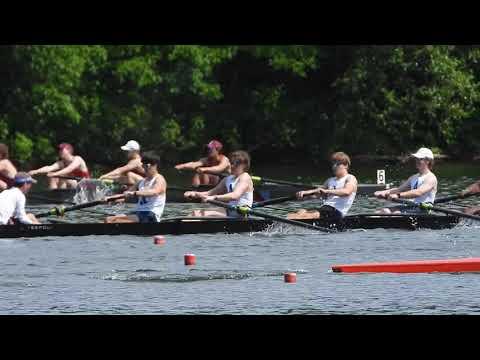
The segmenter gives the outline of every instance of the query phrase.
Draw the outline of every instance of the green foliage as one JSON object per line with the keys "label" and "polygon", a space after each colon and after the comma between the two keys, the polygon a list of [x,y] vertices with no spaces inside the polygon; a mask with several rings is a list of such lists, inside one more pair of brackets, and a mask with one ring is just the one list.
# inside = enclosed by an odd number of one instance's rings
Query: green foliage
{"label": "green foliage", "polygon": [[434,147],[443,152],[459,154],[480,151],[479,92],[480,66],[480,48],[476,46],[310,46],[303,45],[271,46],[129,45],[15,45],[0,47],[0,66],[8,70],[0,73],[0,140],[9,143],[17,160],[29,162],[50,161],[55,157],[55,145],[63,140],[73,143],[79,153],[92,162],[119,161],[125,155],[117,149],[127,140],[137,139],[146,150],[154,150],[169,157],[177,153],[187,158],[197,155],[202,144],[215,137],[223,141],[229,150],[240,148],[252,151],[255,158],[277,159],[281,153],[321,160],[328,152],[341,149],[353,154],[406,152],[422,145]]}

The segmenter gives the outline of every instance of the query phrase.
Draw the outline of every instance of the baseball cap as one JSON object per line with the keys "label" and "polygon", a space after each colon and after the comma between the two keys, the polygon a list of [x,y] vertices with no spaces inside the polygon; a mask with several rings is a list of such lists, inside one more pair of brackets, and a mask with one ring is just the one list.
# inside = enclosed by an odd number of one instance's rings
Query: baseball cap
{"label": "baseball cap", "polygon": [[140,151],[140,146],[138,142],[133,140],[129,140],[125,145],[121,147],[122,150],[127,151]]}
{"label": "baseball cap", "polygon": [[28,173],[22,172],[18,172],[20,173],[17,173],[14,179],[14,183],[17,185],[22,185],[26,183],[37,183],[37,181],[31,177]]}
{"label": "baseball cap", "polygon": [[216,149],[218,151],[222,150],[223,146],[222,143],[216,140],[212,140],[206,145],[208,149]]}
{"label": "baseball cap", "polygon": [[433,153],[430,149],[426,148],[421,148],[415,153],[411,155],[414,157],[420,159],[425,159],[423,158],[432,159],[433,161],[434,157]]}
{"label": "baseball cap", "polygon": [[58,145],[58,150],[61,151],[64,149],[66,149],[71,153],[73,153],[74,149],[72,145],[68,143],[62,143]]}

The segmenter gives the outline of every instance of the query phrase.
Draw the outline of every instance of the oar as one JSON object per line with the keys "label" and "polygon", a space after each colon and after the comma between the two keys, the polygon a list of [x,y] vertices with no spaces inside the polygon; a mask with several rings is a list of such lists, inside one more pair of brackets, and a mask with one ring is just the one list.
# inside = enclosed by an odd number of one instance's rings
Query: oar
{"label": "oar", "polygon": [[264,207],[265,206],[282,203],[284,202],[296,200],[296,195],[292,195],[290,196],[285,196],[263,201],[253,203],[252,208]]}
{"label": "oar", "polygon": [[260,212],[254,211],[247,207],[242,207],[234,206],[218,201],[213,200],[209,200],[208,203],[225,208],[230,210],[239,212],[241,214],[245,215],[249,214],[263,218],[268,219],[287,224],[301,227],[314,230],[331,233],[336,231],[334,230],[317,226],[302,222],[283,218],[278,216],[267,214]]}
{"label": "oar", "polygon": [[418,204],[413,202],[413,201],[401,199],[387,199],[390,201],[397,203],[408,205],[413,207],[417,207],[424,210],[431,210],[431,211],[443,213],[471,219],[475,220],[480,221],[480,216],[470,215],[459,211],[441,208],[441,207],[434,206],[433,204],[429,203],[420,203]]}
{"label": "oar", "polygon": [[102,204],[104,204],[108,202],[125,198],[125,194],[121,194],[112,196],[103,199],[85,203],[65,208],[66,207],[56,207],[46,212],[34,215],[38,218],[52,216],[63,216],[67,212],[83,209],[96,206]]}
{"label": "oar", "polygon": [[441,198],[436,199],[434,203],[436,204],[449,202],[452,201],[460,199],[462,199],[475,196],[479,196],[480,194],[480,193],[476,192],[475,193],[461,194],[462,193],[459,194],[448,196]]}
{"label": "oar", "polygon": [[318,188],[320,185],[309,184],[293,182],[281,180],[266,178],[258,176],[251,176],[252,180],[253,181],[257,183],[269,183],[285,185],[289,185],[289,186],[302,188],[311,189]]}

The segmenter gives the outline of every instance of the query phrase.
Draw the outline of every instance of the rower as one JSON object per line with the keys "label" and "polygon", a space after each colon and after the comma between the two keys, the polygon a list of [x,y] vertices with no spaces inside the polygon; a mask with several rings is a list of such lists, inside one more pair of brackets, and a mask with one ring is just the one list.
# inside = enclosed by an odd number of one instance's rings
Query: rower
{"label": "rower", "polygon": [[99,179],[102,180],[115,180],[122,184],[127,185],[133,187],[139,183],[145,177],[146,173],[142,165],[142,157],[140,153],[140,145],[137,141],[131,140],[127,142],[128,143],[120,148],[127,153],[128,160],[127,164],[101,176]]}
{"label": "rower", "polygon": [[[418,173],[412,176],[398,187],[382,191],[378,191],[373,194],[378,198],[387,199],[410,199],[417,204],[424,203],[434,203],[437,190],[438,181],[435,175],[432,171],[434,163],[434,156],[432,151],[427,148],[420,148],[416,153],[411,155],[415,158]],[[381,209],[377,213],[416,213],[424,211],[416,207],[414,208],[404,205]]]}
{"label": "rower", "polygon": [[[205,192],[201,192],[189,191],[184,194],[185,198],[202,200],[204,202],[211,200],[219,201],[227,203],[233,206],[246,206],[251,208],[253,204],[253,190],[254,192],[253,182],[248,172],[250,168],[250,157],[248,153],[244,151],[235,151],[229,157],[229,162],[231,165],[232,175],[225,177],[219,184],[209,191]],[[241,216],[235,211],[227,210],[223,208],[215,208],[204,210],[194,210],[191,216],[200,217],[237,217]]]}
{"label": "rower", "polygon": [[132,214],[109,217],[104,221],[107,223],[156,223],[160,222],[163,213],[166,200],[166,194],[167,184],[165,179],[158,171],[159,159],[152,157],[145,157],[143,160],[143,166],[145,170],[146,177],[139,182],[136,191],[128,191],[124,192],[126,197],[137,196],[138,198],[136,209]]}
{"label": "rower", "polygon": [[287,215],[287,219],[315,219],[324,218],[333,220],[337,220],[346,216],[352,205],[356,195],[358,184],[356,177],[348,172],[351,165],[351,161],[349,156],[343,152],[337,152],[331,155],[332,170],[335,176],[327,179],[323,186],[317,188],[312,190],[301,191],[297,193],[297,199],[303,199],[307,196],[313,196],[315,198],[319,196],[325,198],[323,205],[315,209],[302,209],[296,212]]}
{"label": "rower", "polygon": [[220,177],[213,174],[231,173],[231,165],[228,158],[222,154],[223,144],[216,140],[212,140],[206,145],[205,149],[206,157],[202,158],[198,161],[175,165],[176,170],[193,170],[197,173],[193,176],[192,185],[196,187],[200,185],[216,185],[220,182]]}
{"label": "rower", "polygon": [[[74,149],[72,145],[67,143],[61,143],[58,147],[58,152],[59,160],[52,165],[43,167],[29,172],[31,176],[46,174],[49,179],[49,190],[60,189],[75,189],[79,183],[74,178],[90,178],[89,170],[84,159],[80,156],[74,154]],[[73,179],[67,179],[67,177],[71,177]]]}
{"label": "rower", "polygon": [[[480,180],[468,186],[465,190],[463,190],[461,194],[463,195],[463,196],[472,194],[476,194],[480,193]],[[474,206],[466,208],[463,211],[468,214],[473,215],[480,215],[480,207],[478,206]]]}
{"label": "rower", "polygon": [[0,225],[10,225],[18,223],[29,224],[40,224],[33,214],[27,214],[25,210],[26,199],[25,195],[30,191],[32,184],[37,182],[28,173],[18,172],[14,178],[14,182],[12,187],[0,193]]}
{"label": "rower", "polygon": [[9,149],[7,145],[0,143],[0,192],[14,185],[14,178],[17,173],[16,169],[9,159]]}

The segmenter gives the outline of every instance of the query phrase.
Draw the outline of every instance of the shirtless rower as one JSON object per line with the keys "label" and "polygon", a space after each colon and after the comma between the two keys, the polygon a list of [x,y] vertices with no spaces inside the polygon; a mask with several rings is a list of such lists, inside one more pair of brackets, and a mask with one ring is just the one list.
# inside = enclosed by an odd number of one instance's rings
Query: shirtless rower
{"label": "shirtless rower", "polygon": [[25,194],[29,192],[32,186],[36,181],[27,173],[20,172],[15,175],[13,186],[10,188],[0,193],[0,225],[11,225],[16,223],[29,224],[40,224],[40,223],[33,214],[27,214],[25,210],[26,199]]}
{"label": "shirtless rower", "polygon": [[[479,180],[469,186],[464,190],[462,191],[462,195],[476,194],[480,193],[480,180]],[[473,215],[480,215],[480,207],[478,206],[474,206],[466,208],[463,211],[468,214]]]}
{"label": "shirtless rower", "polygon": [[78,186],[78,181],[74,179],[65,179],[61,177],[82,178],[90,178],[89,170],[83,158],[74,154],[74,149],[72,145],[67,143],[61,143],[58,147],[58,152],[59,160],[52,165],[43,167],[29,172],[31,176],[46,174],[49,179],[49,190],[60,189],[74,189]]}
{"label": "shirtless rower", "polygon": [[[418,173],[412,176],[398,187],[382,191],[378,191],[373,194],[378,198],[387,199],[409,199],[418,204],[425,202],[434,204],[438,182],[435,175],[432,171],[434,163],[434,156],[432,151],[427,148],[420,148],[416,153],[411,155],[415,158]],[[381,209],[376,213],[413,213],[422,212],[423,210],[403,205]]]}
{"label": "shirtless rower", "polygon": [[[228,176],[221,180],[219,184],[209,191],[203,192],[188,191],[183,195],[188,199],[196,199],[204,201],[212,200],[224,202],[234,206],[245,206],[252,207],[253,203],[253,190],[254,192],[253,182],[248,172],[250,168],[250,157],[248,153],[244,151],[235,151],[229,157],[231,165],[232,175]],[[221,208],[194,210],[191,216],[200,217],[241,217],[236,211],[232,211]]]}
{"label": "shirtless rower", "polygon": [[136,209],[132,214],[109,217],[104,221],[107,223],[156,223],[160,222],[163,213],[166,200],[166,194],[167,184],[165,178],[158,172],[159,160],[153,157],[144,157],[143,162],[143,166],[146,172],[146,177],[138,183],[135,191],[127,191],[123,193],[128,197],[137,196],[138,200]]}
{"label": "shirtless rower", "polygon": [[145,170],[142,165],[142,158],[140,152],[140,146],[138,142],[131,139],[128,143],[120,148],[127,153],[128,160],[127,164],[101,176],[99,179],[102,180],[115,180],[122,184],[132,187],[139,183],[142,179],[143,180],[146,174]]}
{"label": "shirtless rower", "polygon": [[346,216],[352,205],[356,195],[358,184],[356,177],[348,172],[351,165],[350,159],[348,155],[342,152],[337,152],[331,155],[332,169],[335,176],[327,179],[323,186],[312,190],[301,191],[297,193],[297,199],[303,199],[307,196],[322,197],[325,199],[322,206],[317,209],[308,210],[302,209],[296,212],[287,215],[287,219],[311,219],[326,218],[335,220],[340,219]]}
{"label": "shirtless rower", "polygon": [[229,173],[231,172],[231,166],[228,158],[222,154],[223,145],[218,140],[211,140],[206,146],[206,157],[202,158],[198,161],[175,165],[176,170],[193,170],[197,173],[193,176],[192,185],[196,187],[200,185],[217,185],[220,181],[220,177],[210,173],[216,174]]}
{"label": "shirtless rower", "polygon": [[12,186],[14,182],[14,178],[17,173],[16,169],[9,159],[9,149],[7,145],[0,143],[0,192]]}

